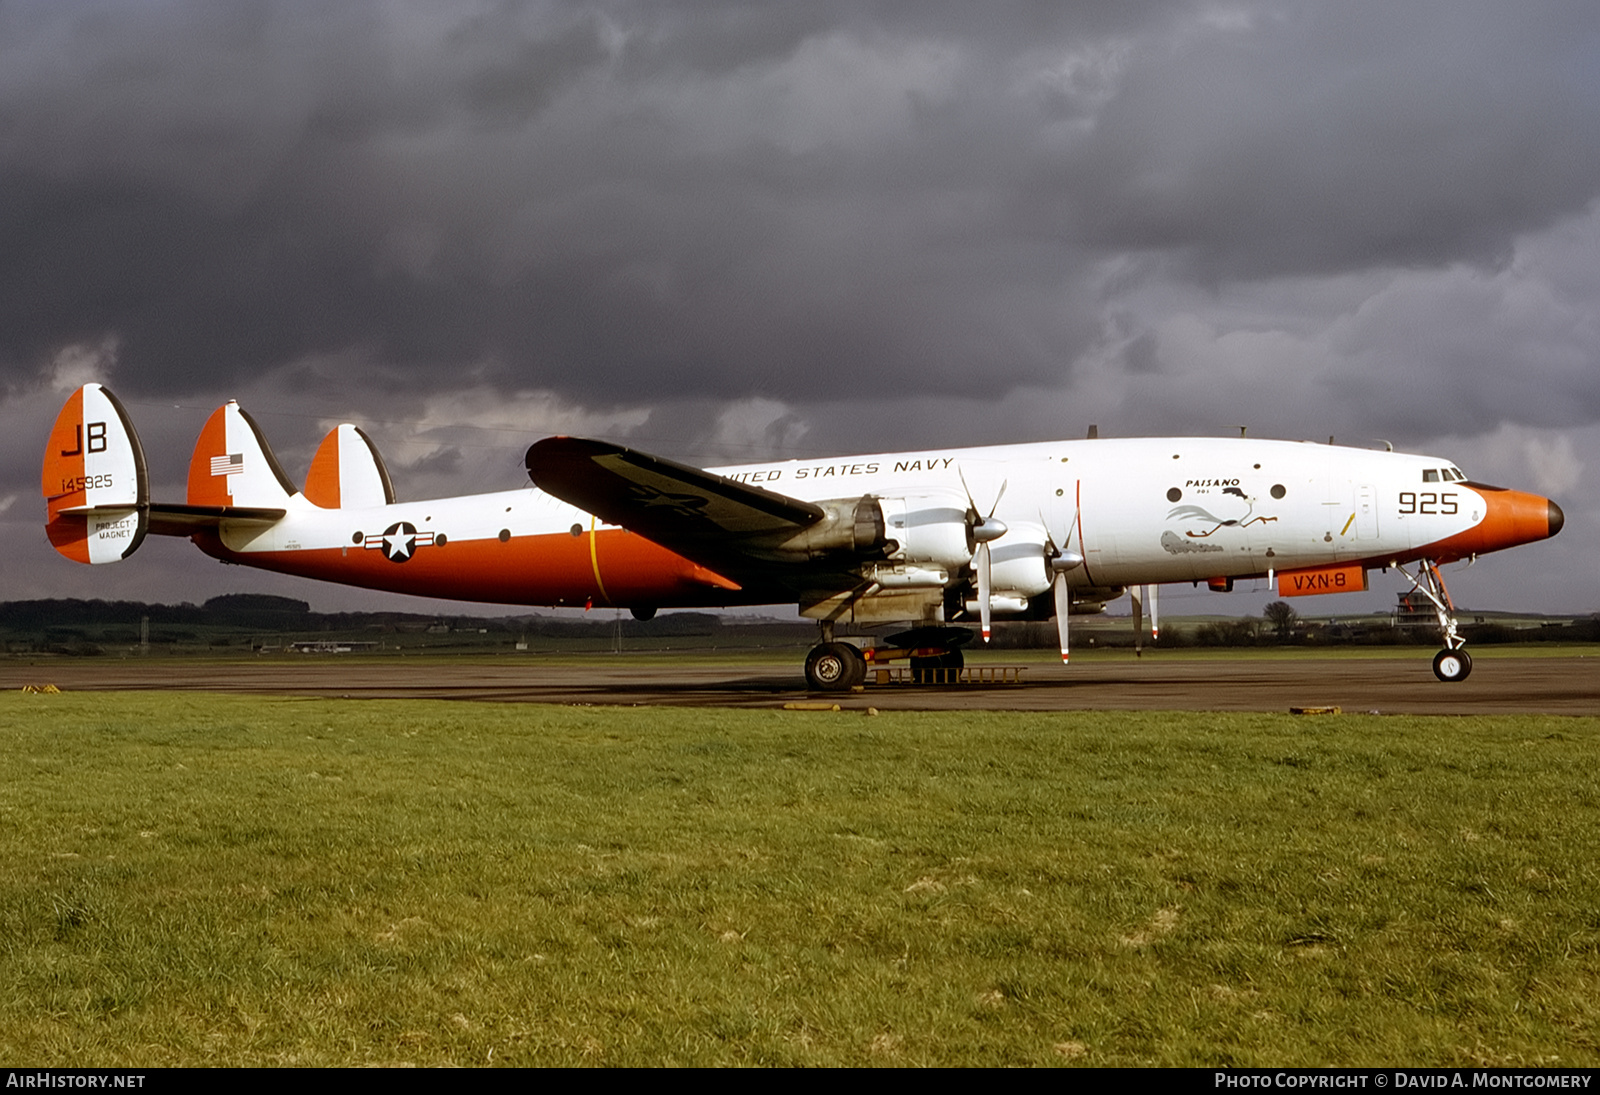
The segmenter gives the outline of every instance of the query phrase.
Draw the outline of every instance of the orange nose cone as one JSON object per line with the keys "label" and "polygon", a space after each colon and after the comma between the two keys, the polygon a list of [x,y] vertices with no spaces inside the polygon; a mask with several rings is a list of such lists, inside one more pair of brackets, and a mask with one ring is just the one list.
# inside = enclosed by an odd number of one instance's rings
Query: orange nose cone
{"label": "orange nose cone", "polygon": [[1467,482],[1469,487],[1482,496],[1486,504],[1486,511],[1481,521],[1471,529],[1434,545],[1433,549],[1440,560],[1452,560],[1499,550],[1548,538],[1559,532],[1564,524],[1564,514],[1556,503],[1539,495]]}

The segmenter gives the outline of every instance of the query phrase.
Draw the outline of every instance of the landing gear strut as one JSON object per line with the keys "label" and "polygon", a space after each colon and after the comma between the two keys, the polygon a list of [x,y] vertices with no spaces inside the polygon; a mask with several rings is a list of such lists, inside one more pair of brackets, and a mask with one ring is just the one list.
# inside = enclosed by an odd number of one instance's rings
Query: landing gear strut
{"label": "landing gear strut", "polygon": [[1428,559],[1418,560],[1417,574],[1413,575],[1402,566],[1398,568],[1417,592],[1428,598],[1433,605],[1437,614],[1445,646],[1433,659],[1432,668],[1436,677],[1442,682],[1457,682],[1467,679],[1473,666],[1471,656],[1463,649],[1465,641],[1458,633],[1454,606],[1436,563]]}

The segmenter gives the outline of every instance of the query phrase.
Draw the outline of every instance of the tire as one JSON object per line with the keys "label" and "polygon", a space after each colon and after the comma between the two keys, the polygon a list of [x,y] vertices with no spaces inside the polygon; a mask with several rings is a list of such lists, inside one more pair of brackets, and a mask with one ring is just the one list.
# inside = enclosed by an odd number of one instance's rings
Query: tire
{"label": "tire", "polygon": [[1438,652],[1433,659],[1433,672],[1440,681],[1453,683],[1465,680],[1470,675],[1472,667],[1472,659],[1466,651],[1445,649]]}
{"label": "tire", "polygon": [[820,643],[809,652],[805,665],[805,673],[808,686],[812,691],[827,692],[847,691],[865,681],[866,662],[858,649],[849,643]]}

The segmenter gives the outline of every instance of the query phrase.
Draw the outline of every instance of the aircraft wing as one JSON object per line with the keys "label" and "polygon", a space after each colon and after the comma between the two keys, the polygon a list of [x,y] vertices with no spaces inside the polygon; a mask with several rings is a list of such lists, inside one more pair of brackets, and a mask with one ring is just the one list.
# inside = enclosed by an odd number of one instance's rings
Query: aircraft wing
{"label": "aircraft wing", "polygon": [[527,452],[525,464],[534,484],[549,494],[714,569],[741,571],[759,560],[767,564],[760,547],[809,527],[824,519],[825,511],[816,505],[606,442],[568,437],[549,437],[534,444]]}

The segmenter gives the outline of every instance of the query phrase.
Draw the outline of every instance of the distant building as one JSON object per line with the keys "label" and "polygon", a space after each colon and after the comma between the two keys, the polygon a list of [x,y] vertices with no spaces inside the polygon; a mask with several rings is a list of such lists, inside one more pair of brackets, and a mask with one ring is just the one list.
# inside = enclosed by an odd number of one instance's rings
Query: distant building
{"label": "distant building", "polygon": [[378,642],[368,641],[319,640],[317,641],[297,641],[288,643],[286,648],[290,653],[311,654],[333,654],[348,653],[356,651],[369,652],[381,648]]}

